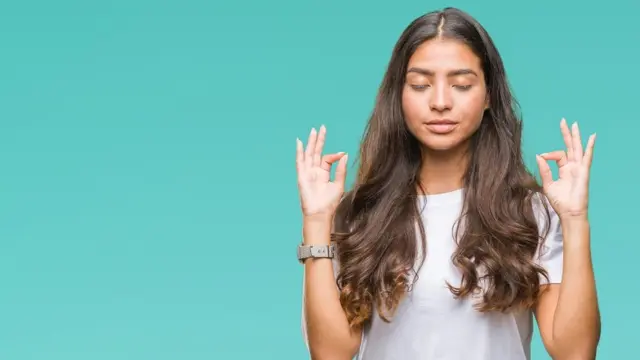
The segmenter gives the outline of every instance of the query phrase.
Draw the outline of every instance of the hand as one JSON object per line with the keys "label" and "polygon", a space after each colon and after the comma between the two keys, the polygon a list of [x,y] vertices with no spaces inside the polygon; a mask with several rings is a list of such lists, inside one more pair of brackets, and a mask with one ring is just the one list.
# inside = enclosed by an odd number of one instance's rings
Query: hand
{"label": "hand", "polygon": [[[296,138],[297,148],[296,164],[298,177],[298,186],[303,214],[307,218],[321,218],[325,219],[332,218],[344,191],[346,176],[347,155],[341,152],[322,156],[323,147],[325,142],[326,128],[322,125],[317,133],[315,129],[311,129],[306,150],[303,150],[303,143]],[[334,182],[330,181],[331,166],[338,160]]]}
{"label": "hand", "polygon": [[[573,124],[571,130],[567,126],[566,120],[562,119],[560,126],[564,141],[567,148],[566,152],[562,150],[552,152],[536,156],[542,182],[543,190],[557,214],[562,218],[571,217],[587,217],[589,178],[596,135],[594,134],[589,137],[584,155],[579,129],[577,123]],[[560,179],[553,181],[551,170],[547,162],[548,160],[556,161]]]}

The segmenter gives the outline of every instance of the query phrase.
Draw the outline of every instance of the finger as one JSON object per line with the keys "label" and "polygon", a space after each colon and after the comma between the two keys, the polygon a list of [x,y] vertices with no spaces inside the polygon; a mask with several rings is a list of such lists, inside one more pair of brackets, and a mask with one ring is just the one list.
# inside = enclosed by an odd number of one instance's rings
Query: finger
{"label": "finger", "polygon": [[559,151],[555,151],[539,155],[545,160],[545,164],[547,164],[546,161],[555,161],[558,168],[558,177],[564,179],[570,176],[571,174],[570,170],[568,166],[566,166],[569,162],[566,152],[562,150],[557,150]]}
{"label": "finger", "polygon": [[344,188],[346,180],[347,164],[348,158],[348,154],[344,154],[340,159],[337,166],[336,171],[335,178],[334,182],[340,186],[342,188]]}
{"label": "finger", "polygon": [[323,124],[320,128],[315,146],[313,158],[313,166],[320,166],[322,158],[322,153],[325,141],[326,129],[324,125]]}
{"label": "finger", "polygon": [[577,122],[574,122],[572,126],[572,133],[573,145],[575,161],[579,162],[579,163],[583,161],[583,151],[582,142],[581,140],[579,128]]}
{"label": "finger", "polygon": [[313,152],[314,152],[317,135],[315,128],[312,128],[310,132],[306,149],[305,154],[305,160],[304,158],[305,167],[309,168],[312,166],[313,162]]}
{"label": "finger", "polygon": [[299,172],[301,172],[304,167],[304,154],[303,145],[300,139],[296,137],[296,168],[299,174]]}
{"label": "finger", "polygon": [[551,169],[545,159],[539,155],[537,155],[536,158],[542,183],[543,188],[547,189],[549,185],[552,184],[553,180]]}
{"label": "finger", "polygon": [[339,160],[343,157],[344,153],[345,152],[338,152],[340,153],[328,154],[324,156],[323,155],[320,165],[321,168],[326,171],[330,171],[332,164]]}
{"label": "finger", "polygon": [[570,130],[568,126],[567,125],[566,119],[562,118],[560,126],[561,127],[561,131],[565,145],[567,149],[567,157],[568,161],[573,161],[575,160],[574,156],[572,139],[572,135]]}
{"label": "finger", "polygon": [[595,147],[596,134],[594,133],[589,137],[586,148],[584,156],[584,162],[587,166],[590,169],[591,165],[593,157],[594,145]]}
{"label": "finger", "polygon": [[556,162],[559,168],[565,166],[568,162],[568,157],[566,152],[561,150],[557,150],[559,151],[555,151],[538,155],[540,156],[545,160],[549,160],[554,161]]}

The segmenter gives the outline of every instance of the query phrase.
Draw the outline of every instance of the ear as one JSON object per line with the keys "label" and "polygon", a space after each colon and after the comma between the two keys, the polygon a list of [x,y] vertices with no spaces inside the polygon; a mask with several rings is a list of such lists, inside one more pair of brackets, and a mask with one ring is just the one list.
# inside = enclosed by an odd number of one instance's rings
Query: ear
{"label": "ear", "polygon": [[490,102],[489,93],[487,90],[487,93],[485,97],[485,111],[489,109],[490,107]]}

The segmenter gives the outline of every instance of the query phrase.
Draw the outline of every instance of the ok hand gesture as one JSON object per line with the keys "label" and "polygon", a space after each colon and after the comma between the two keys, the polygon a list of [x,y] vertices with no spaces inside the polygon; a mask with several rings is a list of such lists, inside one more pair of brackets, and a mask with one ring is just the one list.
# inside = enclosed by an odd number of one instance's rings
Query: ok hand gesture
{"label": "ok hand gesture", "polygon": [[[301,139],[296,139],[297,146],[296,157],[296,163],[298,179],[298,186],[303,214],[306,218],[316,218],[331,219],[339,203],[345,188],[347,155],[341,152],[332,154],[322,155],[326,134],[326,128],[322,125],[318,133],[315,128],[311,130],[305,151]],[[330,177],[331,167],[338,160],[336,171],[335,180],[331,181]]]}
{"label": "ok hand gesture", "polygon": [[[572,124],[571,131],[563,118],[560,125],[567,151],[560,150],[536,156],[544,192],[557,214],[562,218],[578,216],[583,217],[587,216],[589,180],[595,140],[595,133],[589,137],[584,153],[579,129],[577,123]],[[548,164],[548,160],[556,161],[559,171],[559,178],[554,181]]]}

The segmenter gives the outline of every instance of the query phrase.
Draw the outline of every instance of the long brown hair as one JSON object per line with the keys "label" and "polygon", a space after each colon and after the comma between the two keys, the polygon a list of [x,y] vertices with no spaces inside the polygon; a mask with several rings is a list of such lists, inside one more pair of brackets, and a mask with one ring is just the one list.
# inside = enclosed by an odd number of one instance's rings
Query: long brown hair
{"label": "long brown hair", "polygon": [[359,154],[359,168],[353,189],[346,194],[336,213],[333,238],[336,242],[339,262],[338,284],[341,302],[351,326],[359,326],[371,319],[374,307],[384,320],[389,321],[395,309],[416,278],[415,266],[418,253],[417,223],[424,251],[425,232],[420,216],[418,197],[419,175],[422,159],[419,142],[408,130],[403,119],[401,99],[408,60],[419,45],[437,36],[457,39],[467,44],[481,60],[489,93],[490,109],[486,111],[479,128],[470,140],[470,162],[464,177],[463,227],[458,226],[458,246],[451,260],[462,274],[462,282],[459,287],[449,284],[450,291],[461,299],[480,290],[480,282],[486,282],[486,288],[476,308],[480,311],[505,311],[517,307],[529,307],[534,304],[540,290],[540,276],[547,277],[546,272],[532,260],[541,238],[532,203],[541,188],[523,164],[521,149],[522,122],[518,114],[518,105],[510,90],[502,60],[493,42],[482,26],[467,14],[457,9],[449,8],[416,18],[403,32],[395,47],[378,93],[375,106],[366,128]]}

